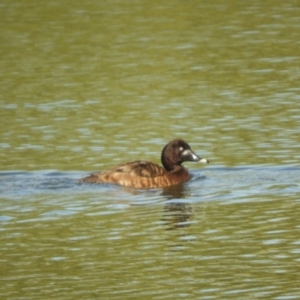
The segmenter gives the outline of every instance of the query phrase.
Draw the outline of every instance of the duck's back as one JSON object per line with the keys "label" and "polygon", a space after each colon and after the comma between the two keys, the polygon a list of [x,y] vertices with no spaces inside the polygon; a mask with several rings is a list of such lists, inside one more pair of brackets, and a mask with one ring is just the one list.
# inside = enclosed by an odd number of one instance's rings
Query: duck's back
{"label": "duck's back", "polygon": [[181,166],[174,172],[167,172],[165,169],[158,165],[148,161],[143,161],[139,160],[126,163],[104,171],[99,173],[95,173],[81,180],[82,182],[99,183],[110,183],[117,184],[130,187],[139,188],[153,188],[166,187],[172,185],[181,183],[186,181],[190,179],[190,175],[188,173],[186,169]]}

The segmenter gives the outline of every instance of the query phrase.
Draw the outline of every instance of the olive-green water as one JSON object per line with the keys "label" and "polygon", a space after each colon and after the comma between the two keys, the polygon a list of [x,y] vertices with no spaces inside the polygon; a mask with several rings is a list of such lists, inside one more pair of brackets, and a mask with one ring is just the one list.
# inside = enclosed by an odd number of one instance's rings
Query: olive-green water
{"label": "olive-green water", "polygon": [[[300,85],[300,5],[298,1],[167,1],[41,1],[3,0],[0,5],[0,253],[0,299],[230,299],[300,299]],[[192,181],[174,189],[138,191],[107,185],[78,184],[76,180],[91,172],[101,170],[122,162],[138,159],[146,159],[159,163],[161,149],[167,142],[176,137],[184,138],[196,153],[211,160],[211,165],[186,164],[193,176]]]}

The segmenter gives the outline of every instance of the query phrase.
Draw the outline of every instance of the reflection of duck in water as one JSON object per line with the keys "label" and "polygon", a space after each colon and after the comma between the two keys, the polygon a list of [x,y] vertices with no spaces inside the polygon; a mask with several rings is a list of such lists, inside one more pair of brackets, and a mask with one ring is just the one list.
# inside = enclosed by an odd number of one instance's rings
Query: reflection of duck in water
{"label": "reflection of duck in water", "polygon": [[191,204],[183,203],[170,203],[164,206],[164,212],[163,219],[162,219],[168,226],[168,230],[170,230],[178,228],[187,227],[191,225],[191,222],[189,222],[189,219],[193,216],[194,212],[193,206]]}
{"label": "reflection of duck in water", "polygon": [[155,188],[162,188],[179,184],[188,181],[191,177],[187,169],[181,165],[183,162],[188,161],[208,163],[209,161],[196,155],[187,143],[180,139],[175,139],[167,144],[162,150],[161,159],[163,167],[148,161],[142,161],[140,160],[126,163],[102,172],[93,174],[80,180],[81,182],[100,183],[110,183],[117,184],[129,187],[144,189]]}

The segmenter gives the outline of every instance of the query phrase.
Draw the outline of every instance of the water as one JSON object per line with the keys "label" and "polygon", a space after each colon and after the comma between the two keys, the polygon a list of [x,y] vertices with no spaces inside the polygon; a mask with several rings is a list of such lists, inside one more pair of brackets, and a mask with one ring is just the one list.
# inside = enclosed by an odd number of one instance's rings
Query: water
{"label": "water", "polygon": [[[297,1],[253,1],[247,4],[237,1],[189,2],[175,1],[127,2],[115,0],[106,3],[89,0],[82,3],[71,1],[58,2],[54,0],[43,4],[39,2],[5,1],[1,4],[0,138],[0,299],[279,299],[299,299],[300,226],[298,222],[299,210],[300,78],[299,38],[300,11]],[[185,139],[197,154],[210,160],[210,165],[185,163],[194,178],[184,185],[169,189],[137,190],[109,185],[80,184],[76,181],[92,172],[134,159],[145,159],[159,163],[160,151],[167,142],[177,137]]]}
{"label": "water", "polygon": [[300,245],[298,220],[300,187],[300,169],[293,167],[276,167],[249,166],[233,168],[216,167],[194,171],[192,181],[180,187],[166,190],[135,190],[107,185],[80,184],[75,181],[83,174],[76,172],[1,172],[1,234],[2,296],[16,299],[31,298],[68,299],[71,293],[72,297],[125,299],[133,297],[140,298],[172,298],[176,296],[199,299],[252,298],[296,299],[299,294],[299,277]]}

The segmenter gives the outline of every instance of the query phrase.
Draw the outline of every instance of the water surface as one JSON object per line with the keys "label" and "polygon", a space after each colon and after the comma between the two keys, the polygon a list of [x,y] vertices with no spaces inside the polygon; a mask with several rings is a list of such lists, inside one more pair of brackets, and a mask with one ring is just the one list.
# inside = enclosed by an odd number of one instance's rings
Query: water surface
{"label": "water surface", "polygon": [[[0,299],[261,299],[300,299],[299,277],[300,243],[299,213],[300,75],[299,41],[300,31],[300,8],[297,1],[253,1],[246,3],[239,1],[157,1],[127,2],[115,0],[107,2],[90,0],[84,2],[28,1],[2,1],[0,8],[1,39],[0,48],[0,138]],[[101,170],[125,161],[145,159],[159,163],[160,151],[167,142],[177,137],[184,138],[196,153],[210,160],[211,164],[204,168],[197,164],[186,163],[194,178],[184,185],[164,190],[136,190],[108,185],[78,184],[77,180],[91,172]]]}
{"label": "water surface", "polygon": [[238,299],[247,298],[297,298],[299,294],[299,279],[300,245],[298,220],[300,187],[300,169],[291,167],[247,167],[235,168],[214,167],[207,170],[193,171],[193,179],[189,183],[166,190],[133,190],[115,186],[80,184],[74,180],[80,175],[76,172],[1,172],[1,245],[2,283],[2,295],[16,299],[43,297],[65,299],[72,297],[101,298],[149,298],[174,297],[180,294],[184,297],[221,299],[229,297]]}

